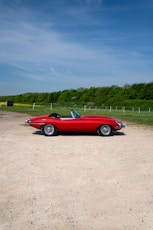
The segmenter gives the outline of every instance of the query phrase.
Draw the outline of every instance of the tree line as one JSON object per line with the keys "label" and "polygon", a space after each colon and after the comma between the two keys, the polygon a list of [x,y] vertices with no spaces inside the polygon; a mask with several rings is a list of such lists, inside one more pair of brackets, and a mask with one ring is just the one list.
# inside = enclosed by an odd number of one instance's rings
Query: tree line
{"label": "tree line", "polygon": [[115,85],[108,87],[98,87],[82,88],[65,90],[61,91],[53,92],[37,93],[39,92],[33,93],[31,92],[18,95],[8,96],[0,96],[0,101],[4,101],[11,100],[17,103],[31,103],[35,102],[39,104],[52,103],[70,103],[83,105],[98,106],[107,106],[111,105],[116,106],[138,106],[149,107],[153,107],[153,82],[148,83],[140,83],[131,85],[127,84],[122,87]]}

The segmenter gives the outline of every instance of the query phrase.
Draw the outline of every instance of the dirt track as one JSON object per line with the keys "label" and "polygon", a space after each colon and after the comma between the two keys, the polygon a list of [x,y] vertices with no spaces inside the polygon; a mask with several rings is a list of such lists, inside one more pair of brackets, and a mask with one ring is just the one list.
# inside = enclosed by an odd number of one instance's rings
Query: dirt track
{"label": "dirt track", "polygon": [[46,137],[31,127],[24,125],[24,121],[28,116],[15,113],[8,113],[0,110],[0,218],[0,229],[3,230],[146,230],[153,229],[153,129],[127,124],[124,133],[120,132],[112,137],[102,137],[95,135],[61,135],[54,137]]}

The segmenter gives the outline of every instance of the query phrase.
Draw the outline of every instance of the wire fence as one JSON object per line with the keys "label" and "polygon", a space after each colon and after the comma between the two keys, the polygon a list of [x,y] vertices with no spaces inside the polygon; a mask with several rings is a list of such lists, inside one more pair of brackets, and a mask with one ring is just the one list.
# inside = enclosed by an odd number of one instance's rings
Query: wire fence
{"label": "wire fence", "polygon": [[149,112],[147,113],[153,112],[153,107],[148,107],[150,108],[144,107],[138,107],[120,106],[111,106],[113,105],[107,106],[96,106],[76,104],[64,103],[56,103],[38,104],[35,102],[31,104],[32,103],[16,103],[10,104],[6,102],[0,102],[0,108],[9,107],[25,107],[33,109],[31,110],[41,109],[45,108],[50,110],[61,109],[61,108],[66,109],[77,109],[82,110],[85,112],[91,110],[97,111],[95,110],[107,111],[112,112],[117,111],[125,113],[126,112],[135,112],[139,113],[144,112]]}

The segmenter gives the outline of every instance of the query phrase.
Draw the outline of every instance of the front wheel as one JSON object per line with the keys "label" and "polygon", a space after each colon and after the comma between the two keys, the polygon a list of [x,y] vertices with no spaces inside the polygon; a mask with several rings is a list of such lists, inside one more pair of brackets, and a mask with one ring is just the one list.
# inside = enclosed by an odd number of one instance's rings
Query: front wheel
{"label": "front wheel", "polygon": [[113,131],[111,126],[109,125],[105,125],[107,124],[100,126],[98,130],[97,131],[98,134],[102,136],[108,136],[112,135],[112,133]]}
{"label": "front wheel", "polygon": [[46,136],[52,136],[57,135],[57,128],[55,126],[48,124],[42,127],[42,133]]}

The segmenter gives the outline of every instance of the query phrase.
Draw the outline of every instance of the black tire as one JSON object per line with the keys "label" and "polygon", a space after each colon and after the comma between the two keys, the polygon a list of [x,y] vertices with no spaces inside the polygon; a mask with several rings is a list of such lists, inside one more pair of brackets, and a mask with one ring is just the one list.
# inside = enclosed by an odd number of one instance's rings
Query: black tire
{"label": "black tire", "polygon": [[46,136],[53,136],[57,135],[57,128],[54,126],[50,124],[48,124],[42,127],[42,133]]}
{"label": "black tire", "polygon": [[98,130],[97,129],[97,133],[101,136],[111,136],[113,131],[112,127],[109,125],[105,124],[105,125],[100,126]]}
{"label": "black tire", "polygon": [[41,129],[42,134],[44,135],[44,131],[42,130],[44,130],[44,126],[42,126]]}

